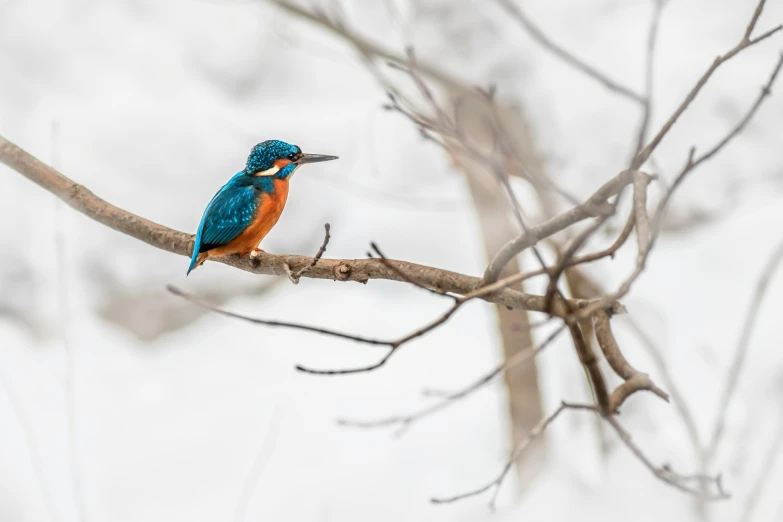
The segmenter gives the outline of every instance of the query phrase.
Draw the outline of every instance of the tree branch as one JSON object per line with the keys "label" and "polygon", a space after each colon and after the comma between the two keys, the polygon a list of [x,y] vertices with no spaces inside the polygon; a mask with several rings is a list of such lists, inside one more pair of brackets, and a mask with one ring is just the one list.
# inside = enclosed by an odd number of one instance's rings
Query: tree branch
{"label": "tree branch", "polygon": [[489,264],[484,275],[484,282],[490,283],[496,280],[506,264],[514,257],[526,249],[533,246],[543,239],[563,230],[568,227],[583,220],[604,215],[612,210],[607,200],[616,195],[625,187],[632,182],[633,175],[632,171],[623,171],[601,187],[589,198],[585,202],[542,223],[529,229],[518,237],[506,243]]}
{"label": "tree branch", "polygon": [[[98,197],[85,187],[75,182],[0,136],[0,161],[58,197],[75,210],[112,229],[169,252],[189,257],[192,250],[194,236],[168,228],[115,206]],[[233,255],[217,259],[221,263],[253,273],[282,276],[286,274],[286,264],[293,273],[310,265],[311,268],[302,273],[302,277],[366,283],[372,279],[399,281],[415,280],[420,284],[449,293],[467,295],[482,286],[482,279],[442,269],[394,260],[394,270],[383,261],[376,259],[320,259],[315,265],[312,257],[293,255],[279,255],[264,253],[254,258]],[[545,303],[542,297],[507,288],[501,288],[491,292],[483,292],[476,297],[512,308],[543,312]],[[575,307],[581,307],[587,304],[588,300],[573,299],[568,302]]]}

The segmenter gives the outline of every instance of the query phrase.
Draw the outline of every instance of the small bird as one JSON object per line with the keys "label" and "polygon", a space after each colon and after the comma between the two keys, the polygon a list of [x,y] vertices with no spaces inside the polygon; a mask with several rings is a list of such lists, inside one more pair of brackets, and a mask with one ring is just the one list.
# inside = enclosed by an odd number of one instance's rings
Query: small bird
{"label": "small bird", "polygon": [[253,251],[265,252],[257,247],[261,241],[276,224],[286,204],[289,188],[289,180],[301,165],[338,159],[335,155],[303,154],[299,147],[279,140],[268,140],[254,146],[249,155],[244,169],[236,174],[219,190],[206,207],[197,231],[190,265],[187,274],[210,257],[218,257],[234,254],[245,255]]}

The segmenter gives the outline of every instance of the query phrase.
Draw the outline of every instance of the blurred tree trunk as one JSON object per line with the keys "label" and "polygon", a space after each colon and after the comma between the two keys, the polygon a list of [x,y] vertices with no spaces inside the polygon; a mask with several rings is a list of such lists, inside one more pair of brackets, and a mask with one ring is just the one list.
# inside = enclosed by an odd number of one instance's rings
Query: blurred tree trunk
{"label": "blurred tree trunk", "polygon": [[[520,230],[509,208],[507,196],[503,187],[489,168],[456,152],[451,153],[452,160],[465,175],[482,232],[485,253],[488,262],[509,239],[518,235]],[[535,360],[506,371],[504,377],[507,390],[512,447],[518,445],[543,416],[542,403]],[[484,151],[493,151],[493,131],[487,124],[490,110],[486,99],[478,95],[462,91],[455,94],[459,99],[458,124],[466,141]],[[502,342],[503,355],[506,360],[518,353],[533,348],[533,342],[528,315],[520,310],[510,310],[498,304],[496,311]],[[545,438],[537,438],[516,463],[520,489],[524,489],[535,477],[542,467],[545,455]],[[521,271],[518,261],[514,260],[507,265],[500,276],[505,277]],[[524,128],[522,120],[515,117],[513,124]]]}

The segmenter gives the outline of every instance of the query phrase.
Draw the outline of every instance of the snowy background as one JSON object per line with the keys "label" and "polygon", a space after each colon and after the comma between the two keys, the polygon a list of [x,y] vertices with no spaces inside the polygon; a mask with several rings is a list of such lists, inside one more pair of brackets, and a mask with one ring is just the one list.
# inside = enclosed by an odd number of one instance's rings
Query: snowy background
{"label": "snowy background", "polygon": [[[457,389],[500,361],[493,307],[473,302],[445,327],[401,350],[381,372],[333,379],[299,374],[294,364],[330,367],[368,363],[378,355],[373,349],[297,331],[260,328],[208,314],[165,293],[169,283],[212,298],[234,311],[384,337],[404,335],[439,314],[447,304],[407,285],[375,281],[365,286],[304,279],[299,286],[209,263],[185,279],[187,261],[102,227],[69,209],[20,176],[0,166],[0,249],[0,519],[4,522],[286,520],[297,521],[694,520],[694,500],[659,482],[619,444],[603,459],[590,414],[570,413],[548,431],[551,449],[546,471],[517,499],[509,479],[493,515],[482,496],[439,507],[428,498],[456,494],[491,481],[505,461],[508,449],[505,395],[500,383],[418,424],[399,439],[389,430],[353,430],[336,426],[338,417],[363,419],[403,413],[427,403],[422,388]],[[380,108],[385,95],[347,45],[261,1],[121,0],[0,0],[0,133],[119,207],[179,230],[194,232],[204,207],[219,186],[242,167],[251,145],[270,137],[297,143],[307,152],[339,155],[341,161],[303,168],[294,179],[287,210],[263,246],[269,252],[313,254],[321,243],[323,222],[332,223],[328,257],[363,257],[370,241],[377,241],[389,256],[477,275],[485,266],[478,225],[463,181],[436,148],[420,140],[411,124]],[[685,396],[704,440],[713,427],[720,392],[759,273],[783,233],[783,96],[771,97],[751,125],[723,154],[694,173],[673,201],[673,216],[703,216],[698,226],[674,227],[659,242],[646,273],[624,301],[635,320],[656,340]],[[541,50],[493,2],[433,0],[355,1],[343,3],[349,21],[364,34],[396,50],[413,41],[420,55],[469,83],[490,84],[525,103],[551,172],[574,193],[586,195],[624,166],[639,116],[638,107],[612,95]],[[712,520],[740,520],[783,421],[783,365],[778,324],[783,277],[776,277],[760,314],[716,464],[733,498],[710,508]],[[529,15],[557,41],[639,91],[643,86],[643,56],[652,2],[616,0],[524,2]],[[752,13],[751,0],[671,0],[661,21],[653,128],[662,123],[714,57],[735,45]],[[765,81],[783,44],[780,35],[726,64],[662,145],[656,158],[669,180],[694,144],[705,150],[743,115]],[[696,458],[674,407],[642,393],[627,404],[622,420],[655,462],[670,462],[682,471],[696,470]],[[583,400],[583,375],[565,337],[538,360],[547,412],[564,399]],[[783,456],[777,456],[752,520],[783,520]],[[607,287],[619,283],[634,265],[633,249],[591,271]],[[649,354],[618,318],[615,328],[631,362],[656,376]],[[783,22],[783,2],[771,1],[758,25],[759,32]]]}

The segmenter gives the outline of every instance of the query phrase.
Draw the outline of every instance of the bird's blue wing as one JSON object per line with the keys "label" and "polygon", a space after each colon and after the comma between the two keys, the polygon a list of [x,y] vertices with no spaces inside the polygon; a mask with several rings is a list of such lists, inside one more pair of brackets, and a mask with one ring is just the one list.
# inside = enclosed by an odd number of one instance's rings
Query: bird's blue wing
{"label": "bird's blue wing", "polygon": [[220,190],[209,203],[200,222],[195,241],[194,248],[188,273],[195,267],[198,254],[223,245],[227,244],[241,234],[253,221],[257,215],[259,201],[256,190],[252,185],[236,184],[236,176]]}

